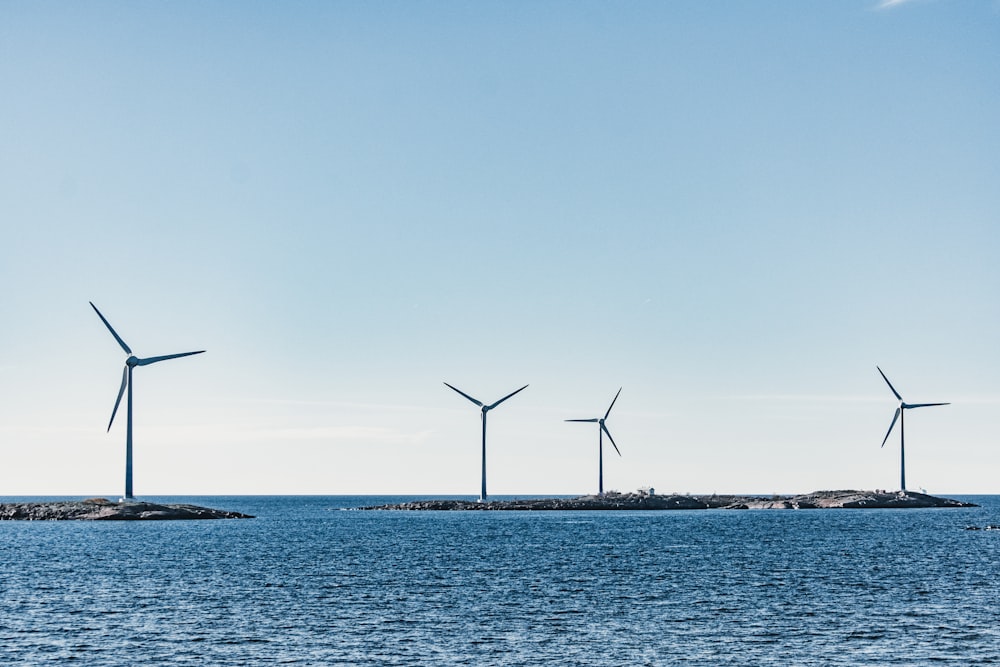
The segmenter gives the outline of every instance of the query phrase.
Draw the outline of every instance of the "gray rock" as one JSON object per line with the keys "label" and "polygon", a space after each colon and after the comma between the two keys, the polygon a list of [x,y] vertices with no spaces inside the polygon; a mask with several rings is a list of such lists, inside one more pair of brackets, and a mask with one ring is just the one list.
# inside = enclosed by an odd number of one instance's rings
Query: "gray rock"
{"label": "gray rock", "polygon": [[976,507],[973,504],[911,492],[844,491],[821,491],[795,496],[739,496],[735,495],[689,496],[679,495],[663,496],[644,493],[608,493],[602,496],[591,495],[568,499],[532,499],[479,502],[460,500],[429,500],[379,506],[357,508],[364,510],[443,511],[491,511],[640,510],[752,509],[902,508],[961,507]]}
{"label": "gray rock", "polygon": [[207,508],[192,505],[180,504],[163,505],[145,502],[133,502],[115,503],[103,498],[91,498],[80,501],[65,501],[22,503],[8,503],[0,504],[0,520],[170,520],[254,518],[241,513]]}

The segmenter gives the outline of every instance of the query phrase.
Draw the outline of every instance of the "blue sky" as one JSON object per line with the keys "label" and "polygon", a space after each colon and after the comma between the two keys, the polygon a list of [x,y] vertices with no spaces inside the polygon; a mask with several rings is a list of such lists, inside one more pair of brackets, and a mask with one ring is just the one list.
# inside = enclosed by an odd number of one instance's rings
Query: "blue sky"
{"label": "blue sky", "polygon": [[561,420],[601,415],[619,387],[625,387],[608,423],[624,455],[606,457],[605,488],[765,493],[898,486],[898,438],[879,449],[896,403],[874,368],[878,363],[909,402],[951,401],[954,405],[907,414],[907,485],[936,492],[998,493],[1000,220],[1000,6],[995,1],[836,2],[0,3],[0,226],[0,449],[0,494],[120,494],[125,422],[105,433],[125,357],[86,303],[93,300],[140,357],[207,348],[208,353],[136,370],[136,493],[478,493],[479,411],[441,384],[444,380],[487,402],[531,384],[489,417],[489,486],[491,494],[580,493],[596,490],[596,432]]}

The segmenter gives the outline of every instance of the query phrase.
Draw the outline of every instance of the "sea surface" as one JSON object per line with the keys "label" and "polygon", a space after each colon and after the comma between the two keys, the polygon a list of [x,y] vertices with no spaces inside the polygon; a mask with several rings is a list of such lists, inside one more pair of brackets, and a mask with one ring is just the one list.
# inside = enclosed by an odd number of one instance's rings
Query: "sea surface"
{"label": "sea surface", "polygon": [[963,496],[983,506],[974,509],[634,512],[361,512],[344,508],[408,500],[414,497],[151,497],[146,500],[191,503],[255,514],[254,520],[153,522],[0,522],[0,664],[5,665],[413,665],[1000,665],[1000,530],[965,530],[969,526],[1000,525],[1000,496]]}

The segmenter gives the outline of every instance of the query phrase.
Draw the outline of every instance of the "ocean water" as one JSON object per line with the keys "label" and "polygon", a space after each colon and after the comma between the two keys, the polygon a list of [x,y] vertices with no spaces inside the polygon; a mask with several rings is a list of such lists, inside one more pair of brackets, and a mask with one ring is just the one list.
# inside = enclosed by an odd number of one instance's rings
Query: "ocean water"
{"label": "ocean water", "polygon": [[684,512],[357,512],[343,508],[409,499],[364,497],[185,497],[148,500],[188,502],[256,514],[255,520],[168,522],[0,522],[0,665],[175,665],[955,665],[1000,664],[1000,531],[969,531],[965,527],[1000,524],[1000,496],[968,497],[982,508],[940,510],[704,511]]}

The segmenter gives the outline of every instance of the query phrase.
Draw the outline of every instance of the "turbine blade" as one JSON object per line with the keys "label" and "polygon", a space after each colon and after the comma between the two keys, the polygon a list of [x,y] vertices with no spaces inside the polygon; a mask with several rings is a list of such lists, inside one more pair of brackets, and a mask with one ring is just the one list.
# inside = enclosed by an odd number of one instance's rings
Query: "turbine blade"
{"label": "turbine blade", "polygon": [[472,397],[446,382],[443,383],[453,390],[469,400],[478,406],[482,408],[483,403],[476,399]]}
{"label": "turbine blade", "polygon": [[597,418],[590,419],[568,419],[563,421],[570,422],[594,423],[599,423],[600,420]]}
{"label": "turbine blade", "polygon": [[205,352],[205,350],[199,350],[201,351],[196,351],[160,356],[142,359],[138,359],[135,364],[138,366],[144,366],[166,360],[200,354]]}
{"label": "turbine blade", "polygon": [[601,429],[607,436],[612,443],[617,453],[621,456],[620,450],[618,449],[616,444],[612,436],[609,431],[604,424],[601,424]]}
{"label": "turbine blade", "polygon": [[92,307],[106,326],[115,339],[126,353],[127,354],[131,355],[132,351],[129,347],[117,333],[106,319],[92,302],[89,302]]}
{"label": "turbine blade", "polygon": [[607,419],[610,414],[612,408],[621,392],[622,388],[620,388],[616,394],[616,395],[608,409],[605,415],[604,419]]}
{"label": "turbine blade", "polygon": [[108,426],[108,430],[109,432],[113,422],[118,408],[127,385],[128,377],[128,367],[124,366],[123,372],[122,381]]}
{"label": "turbine blade", "polygon": [[487,409],[492,409],[518,393],[528,387],[530,385],[526,385],[490,405]]}
{"label": "turbine blade", "polygon": [[903,400],[899,393],[897,392],[888,379],[877,365],[877,369],[897,399],[902,402]]}
{"label": "turbine blade", "polygon": [[916,408],[936,406],[950,405],[950,403],[931,403],[929,404],[904,404],[904,408],[908,409],[912,408]]}
{"label": "turbine blade", "polygon": [[894,416],[881,446],[879,447],[884,447],[887,440],[893,429],[896,422],[899,417],[901,412],[901,408],[897,408],[894,414]]}

